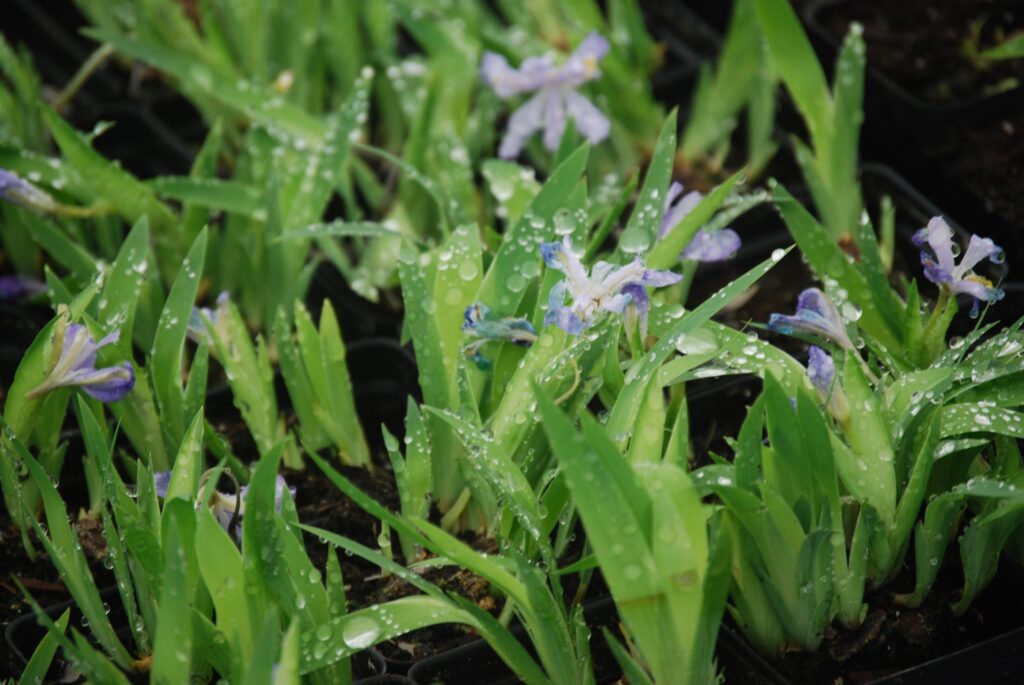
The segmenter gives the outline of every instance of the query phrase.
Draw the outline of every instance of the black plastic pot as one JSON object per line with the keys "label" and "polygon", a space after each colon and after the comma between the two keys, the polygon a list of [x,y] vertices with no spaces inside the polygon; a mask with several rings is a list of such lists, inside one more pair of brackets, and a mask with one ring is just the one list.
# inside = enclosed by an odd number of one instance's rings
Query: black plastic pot
{"label": "black plastic pot", "polygon": [[358,341],[348,346],[347,359],[350,376],[352,380],[357,411],[371,446],[384,447],[380,425],[386,426],[391,433],[400,439],[404,437],[405,429],[404,423],[408,398],[421,399],[416,362],[411,351],[391,338],[371,338]]}
{"label": "black plastic pot", "polygon": [[[1024,627],[1000,636],[917,666],[868,680],[857,680],[858,685],[937,685],[943,683],[984,683],[988,685],[1014,685],[1024,682]],[[792,681],[780,673],[732,629],[723,627],[719,634],[719,661],[728,683],[738,685],[794,685]]]}
{"label": "black plastic pot", "polygon": [[[987,186],[973,182],[973,175],[955,169],[961,159],[978,153],[971,136],[988,136],[988,132],[1008,125],[1010,117],[1019,122],[1024,116],[1024,85],[992,95],[984,95],[940,105],[928,103],[915,96],[872,66],[869,60],[865,97],[865,119],[862,133],[863,149],[871,156],[895,167],[931,196],[942,198],[943,207],[958,217],[967,226],[982,233],[1011,248],[1019,241],[1019,217],[1024,215],[1022,195],[1008,188],[1003,190],[1001,202],[994,202]],[[817,0],[808,7],[804,15],[809,33],[825,64],[832,66],[841,39],[825,26],[824,18],[829,12],[850,4],[855,0]],[[1024,256],[1024,249],[1015,253]]]}
{"label": "black plastic pot", "polygon": [[402,312],[383,303],[371,302],[352,290],[343,275],[329,262],[323,262],[316,269],[305,298],[306,305],[314,319],[318,319],[324,300],[330,301],[337,315],[341,327],[344,340],[349,344],[367,338],[386,338],[398,340],[402,325]]}
{"label": "black plastic pot", "polygon": [[[1024,85],[992,95],[983,95],[947,104],[931,104],[917,97],[869,64],[867,73],[866,108],[869,113],[865,120],[867,131],[872,127],[889,130],[898,129],[898,141],[928,141],[948,133],[949,127],[991,120],[1012,112],[1020,112],[1024,106]],[[816,0],[808,5],[803,15],[811,39],[823,54],[825,64],[830,66],[834,62],[841,40],[824,25],[822,18],[825,13],[852,4],[855,0]],[[872,119],[872,106],[876,106],[878,114],[887,115]],[[959,49],[958,45],[949,49]]]}
{"label": "black plastic pot", "polygon": [[[419,662],[409,671],[409,677],[418,685],[513,685],[520,682],[482,639]],[[610,596],[587,603],[584,611],[587,622],[592,629],[590,644],[595,660],[600,656],[608,657],[601,662],[607,666],[606,672],[598,674],[597,684],[615,683],[622,676],[606,645],[603,635],[597,626],[613,626],[618,619],[614,604]],[[512,632],[534,656],[532,648],[522,627],[514,627]]]}

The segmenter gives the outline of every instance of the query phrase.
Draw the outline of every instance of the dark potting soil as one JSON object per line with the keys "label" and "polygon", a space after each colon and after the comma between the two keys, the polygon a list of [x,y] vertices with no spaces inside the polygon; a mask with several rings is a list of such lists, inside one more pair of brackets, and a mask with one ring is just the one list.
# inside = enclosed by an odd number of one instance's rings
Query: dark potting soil
{"label": "dark potting soil", "polygon": [[[958,128],[940,141],[939,147],[930,151],[930,155],[949,178],[965,186],[980,199],[986,211],[1002,220],[1011,232],[1003,238],[1001,244],[1007,251],[1008,262],[1013,266],[1024,266],[1024,241],[1019,240],[1021,229],[1024,225],[1024,113],[1015,116]],[[986,236],[990,230],[987,226],[968,226],[967,229]],[[1024,74],[1024,62],[1020,70]]]}
{"label": "dark potting soil", "polygon": [[[934,588],[921,607],[912,609],[899,606],[892,599],[896,592],[911,591],[914,583],[913,560],[909,559],[896,581],[882,589],[868,592],[865,599],[870,611],[860,630],[851,631],[838,624],[829,627],[820,649],[814,653],[790,651],[772,665],[794,685],[817,685],[824,683],[839,685],[865,685],[890,674],[925,663],[1021,627],[1024,623],[1024,574],[1019,567],[1004,559],[991,585],[985,589],[963,616],[955,617],[948,607],[960,597],[962,577],[958,554],[952,550],[947,555]],[[764,680],[735,672],[732,678],[726,670],[727,682],[742,685],[760,685]]]}
{"label": "dark potting soil", "polygon": [[819,21],[841,41],[851,22],[856,21],[863,25],[869,65],[924,102],[940,105],[966,101],[1021,85],[1022,67],[1019,59],[975,64],[964,48],[978,30],[980,50],[995,46],[1002,39],[1024,29],[1024,6],[1017,0],[972,0],[968,2],[935,2],[931,0],[901,0],[897,2],[880,2],[868,0],[853,0],[829,5],[823,10]]}

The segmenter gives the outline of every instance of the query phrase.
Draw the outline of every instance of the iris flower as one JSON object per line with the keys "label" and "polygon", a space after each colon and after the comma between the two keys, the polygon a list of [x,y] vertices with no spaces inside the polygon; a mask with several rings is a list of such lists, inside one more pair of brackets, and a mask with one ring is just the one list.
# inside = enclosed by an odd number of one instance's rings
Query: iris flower
{"label": "iris flower", "polygon": [[489,308],[481,303],[475,303],[466,308],[462,330],[465,335],[475,339],[463,348],[466,354],[482,369],[490,368],[491,362],[480,353],[480,348],[489,341],[506,341],[524,347],[530,346],[537,338],[536,331],[526,318],[505,317],[499,318],[491,316]]}
{"label": "iris flower", "polygon": [[513,69],[503,56],[488,51],[483,54],[481,76],[503,100],[525,93],[535,93],[510,116],[506,133],[499,148],[498,155],[507,159],[517,157],[528,139],[539,130],[544,129],[543,141],[546,148],[552,151],[557,149],[569,118],[573,119],[576,129],[593,144],[607,138],[610,132],[610,122],[593,103],[577,91],[581,85],[600,76],[598,61],[609,51],[609,42],[597,32],[590,34],[562,64],[556,65],[551,55],[526,58],[518,69]]}
{"label": "iris flower", "polygon": [[827,404],[832,415],[841,421],[845,421],[849,415],[849,410],[845,395],[838,384],[834,384],[835,374],[835,365],[832,356],[817,346],[811,346],[809,350],[809,357],[807,369],[808,377],[822,399]]}
{"label": "iris flower", "polygon": [[60,322],[54,340],[54,355],[48,376],[44,382],[27,393],[26,398],[34,398],[60,387],[78,386],[89,395],[107,404],[122,399],[134,386],[135,379],[132,364],[127,361],[115,366],[96,369],[96,356],[99,349],[117,341],[121,332],[117,329],[97,342],[92,338],[85,327],[79,323],[66,326]]}
{"label": "iris flower", "polygon": [[[683,277],[670,271],[649,270],[640,258],[622,267],[602,261],[595,264],[589,275],[574,252],[567,236],[562,243],[542,243],[541,252],[547,266],[563,272],[566,278],[555,284],[550,291],[548,306],[544,321],[545,325],[554,324],[571,335],[578,335],[593,324],[599,313],[605,311],[624,314],[628,306],[633,305],[640,317],[641,334],[645,336],[649,301],[645,286],[660,287],[677,283]],[[573,302],[566,306],[564,302],[567,293]]]}
{"label": "iris flower", "polygon": [[186,332],[187,337],[197,344],[204,342],[211,343],[206,320],[212,325],[214,330],[220,335],[221,339],[225,339],[225,331],[220,323],[230,299],[229,293],[225,291],[219,294],[216,300],[216,309],[211,309],[206,307],[198,308],[193,306]]}
{"label": "iris flower", "polygon": [[817,288],[809,288],[800,293],[798,297],[796,314],[791,316],[772,314],[768,324],[769,329],[786,335],[801,332],[820,337],[831,341],[843,349],[852,350],[854,346],[847,332],[845,320],[841,316],[835,305],[824,292]]}
{"label": "iris flower", "polygon": [[[741,245],[740,237],[734,230],[727,228],[714,231],[698,230],[679,258],[701,262],[717,262],[726,260],[735,255]],[[658,233],[658,239],[662,238],[680,223],[703,199],[703,195],[695,190],[683,195],[683,184],[673,181],[666,195],[662,220]]]}
{"label": "iris flower", "polygon": [[914,243],[921,248],[926,242],[934,254],[934,258],[927,251],[922,251],[921,258],[926,277],[949,294],[966,294],[974,298],[972,315],[976,315],[981,301],[994,302],[1003,298],[1004,291],[994,286],[991,281],[972,272],[973,268],[986,257],[995,263],[1001,263],[1005,257],[1003,250],[990,239],[972,235],[967,248],[959,264],[955,263],[953,230],[940,215],[931,219],[926,227],[916,232],[913,238]]}
{"label": "iris flower", "polygon": [[[241,486],[236,494],[232,495],[215,491],[208,502],[216,518],[224,530],[235,535],[236,539],[241,540],[241,528],[240,524],[245,512],[245,501],[249,487]],[[296,492],[295,488],[288,487],[286,481],[281,475],[277,475],[275,485],[275,510],[280,512],[282,506],[285,489],[289,492],[290,496],[294,499]],[[166,498],[170,483],[172,471],[154,473],[154,483],[157,496],[161,498]]]}
{"label": "iris flower", "polygon": [[0,168],[0,198],[12,203],[37,212],[55,212],[58,208],[58,203],[46,192],[12,172],[4,169]]}

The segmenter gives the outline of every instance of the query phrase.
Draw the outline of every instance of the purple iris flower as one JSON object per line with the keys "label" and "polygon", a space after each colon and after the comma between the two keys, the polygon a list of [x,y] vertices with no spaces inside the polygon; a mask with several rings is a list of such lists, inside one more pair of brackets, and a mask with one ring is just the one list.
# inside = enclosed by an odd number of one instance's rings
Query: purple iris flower
{"label": "purple iris flower", "polygon": [[849,415],[848,403],[841,387],[835,383],[835,364],[832,356],[817,346],[810,346],[809,351],[809,358],[807,368],[807,374],[812,384],[824,402],[826,402],[832,415],[844,422]]}
{"label": "purple iris flower", "polygon": [[210,343],[211,341],[207,327],[207,319],[222,340],[225,336],[224,326],[220,323],[225,315],[225,311],[231,298],[227,291],[222,291],[216,299],[216,308],[211,310],[207,307],[198,308],[193,306],[186,332],[187,337],[197,344],[204,342]]}
{"label": "purple iris flower", "polygon": [[981,301],[994,302],[1004,298],[1004,291],[994,286],[991,281],[973,273],[972,269],[981,261],[989,257],[994,263],[1001,263],[1005,257],[1003,250],[990,239],[972,235],[958,266],[955,262],[953,230],[940,215],[931,219],[926,227],[916,232],[913,238],[914,243],[921,248],[927,242],[935,257],[922,250],[921,258],[926,278],[952,294],[964,293],[974,298],[972,315],[976,315]]}
{"label": "purple iris flower", "polygon": [[464,321],[461,329],[466,336],[474,339],[463,348],[465,353],[482,369],[490,368],[492,362],[481,354],[480,349],[486,343],[492,341],[506,341],[524,347],[532,345],[537,339],[536,331],[527,319],[519,317],[497,317],[491,316],[489,308],[482,303],[476,303],[467,307],[464,314]]}
{"label": "purple iris flower", "polygon": [[53,197],[33,184],[10,171],[0,168],[0,198],[17,205],[39,212],[54,212],[58,206]]}
{"label": "purple iris flower", "polygon": [[[740,236],[731,228],[724,228],[716,231],[698,230],[690,242],[680,255],[680,259],[684,259],[702,262],[715,262],[724,261],[733,257],[741,245]],[[684,186],[677,182],[672,182],[666,195],[661,223],[658,233],[658,239],[662,238],[680,223],[703,199],[703,195],[695,190],[683,195]]]}
{"label": "purple iris flower", "polygon": [[54,350],[57,357],[52,363],[48,377],[44,382],[27,393],[26,398],[34,398],[60,387],[78,386],[89,395],[107,404],[122,399],[134,386],[135,378],[132,363],[127,361],[115,366],[96,369],[96,356],[99,349],[118,340],[121,331],[115,330],[97,343],[82,324],[72,324],[65,329],[61,324],[54,339]]}
{"label": "purple iris flower", "polygon": [[[225,531],[234,533],[239,542],[241,541],[241,528],[239,524],[245,512],[245,500],[250,486],[245,485],[240,488],[237,494],[231,495],[215,491],[208,502],[216,518]],[[285,489],[290,495],[294,500],[297,490],[293,487],[289,487],[282,475],[277,475],[275,483],[275,511],[280,512],[282,506]],[[154,473],[154,483],[157,496],[161,498],[166,498],[171,479],[171,471]]]}
{"label": "purple iris flower", "polygon": [[610,122],[593,103],[576,90],[579,86],[600,76],[598,62],[609,51],[609,42],[596,32],[587,36],[572,55],[558,66],[550,55],[526,58],[518,69],[513,69],[503,56],[488,51],[484,53],[481,68],[481,76],[501,98],[506,99],[525,93],[534,92],[533,96],[511,114],[506,133],[499,148],[498,155],[506,159],[517,157],[528,139],[539,130],[544,129],[543,141],[546,148],[552,151],[557,149],[569,118],[573,119],[577,130],[593,144],[607,138],[610,132]]}
{"label": "purple iris flower", "polygon": [[[545,325],[553,324],[572,335],[578,335],[593,324],[600,312],[605,311],[623,314],[631,304],[640,318],[641,332],[645,336],[649,301],[645,286],[660,287],[677,283],[683,276],[672,272],[648,269],[639,257],[627,265],[619,266],[605,262],[596,263],[589,274],[572,250],[571,242],[567,236],[562,243],[553,242],[541,244],[542,255],[547,266],[563,272],[566,278],[553,286],[550,292],[548,306],[544,321]],[[567,293],[572,301],[570,305],[563,304]]]}
{"label": "purple iris flower", "polygon": [[31,297],[37,294],[45,292],[46,288],[45,284],[35,279],[28,277],[16,275],[5,275],[0,277],[0,300],[13,300],[25,297]]}
{"label": "purple iris flower", "polygon": [[854,346],[847,332],[846,324],[835,305],[824,292],[817,288],[809,288],[799,294],[796,315],[789,316],[772,313],[768,325],[769,329],[786,335],[800,332],[828,339],[844,349],[853,350]]}

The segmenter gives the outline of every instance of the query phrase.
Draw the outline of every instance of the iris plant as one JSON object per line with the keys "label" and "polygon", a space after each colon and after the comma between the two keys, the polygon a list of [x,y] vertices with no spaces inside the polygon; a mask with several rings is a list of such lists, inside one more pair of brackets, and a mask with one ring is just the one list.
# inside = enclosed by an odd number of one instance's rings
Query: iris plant
{"label": "iris plant", "polygon": [[[727,228],[714,231],[700,229],[680,255],[680,259],[702,262],[715,262],[724,261],[733,257],[741,245],[740,237],[734,230]],[[684,188],[681,183],[673,182],[670,186],[665,199],[662,219],[658,233],[659,239],[665,236],[687,216],[703,200],[703,195],[695,190],[683,195]]]}
{"label": "iris plant", "polygon": [[[226,494],[216,490],[212,494],[208,502],[216,519],[224,530],[235,535],[237,539],[241,541],[241,528],[240,523],[245,513],[245,502],[248,494],[249,486],[241,486],[235,494]],[[281,511],[285,489],[290,495],[294,500],[296,493],[295,487],[288,487],[286,481],[281,475],[276,475],[274,505],[277,512]],[[156,495],[161,498],[166,498],[171,484],[172,476],[172,471],[156,472],[153,476]]]}
{"label": "iris plant", "polygon": [[0,198],[16,205],[41,213],[52,212],[57,209],[58,204],[53,197],[33,184],[10,171],[0,168]]}
{"label": "iris plant", "polygon": [[506,99],[525,93],[535,93],[526,102],[513,112],[508,121],[508,128],[498,151],[499,156],[506,159],[518,156],[528,139],[539,130],[544,129],[543,141],[546,148],[552,151],[557,149],[569,118],[573,119],[576,129],[594,144],[607,138],[610,132],[610,121],[595,105],[577,90],[582,84],[600,77],[599,60],[609,51],[609,42],[596,32],[587,36],[575,51],[560,65],[549,55],[526,58],[517,70],[512,68],[503,56],[490,52],[484,52],[480,74],[500,98]]}
{"label": "iris plant", "polygon": [[794,315],[771,314],[768,325],[770,329],[783,334],[804,333],[826,339],[847,350],[853,350],[854,346],[847,331],[846,324],[835,305],[825,293],[817,288],[808,288],[798,295],[797,310]]}
{"label": "iris plant", "polygon": [[520,317],[505,317],[499,318],[491,316],[489,308],[481,303],[475,303],[466,308],[462,328],[463,334],[474,339],[463,348],[465,352],[481,369],[490,368],[491,362],[480,353],[480,348],[489,341],[506,341],[524,347],[530,346],[537,338],[536,331],[527,319]]}
{"label": "iris plant", "polygon": [[30,400],[57,388],[76,386],[91,396],[103,402],[109,403],[122,399],[134,386],[135,378],[132,364],[127,361],[111,367],[96,368],[96,358],[98,350],[117,341],[121,331],[116,330],[96,342],[82,324],[63,325],[59,324],[53,343],[53,355],[48,376],[44,382],[26,394]]}
{"label": "iris plant", "polygon": [[915,245],[922,247],[927,244],[933,254],[922,250],[921,256],[926,278],[940,287],[944,298],[957,294],[967,294],[973,298],[972,317],[977,316],[980,302],[993,302],[1003,299],[1004,291],[993,285],[991,281],[974,273],[973,268],[986,258],[1000,264],[1005,258],[1003,250],[990,239],[972,235],[966,251],[958,265],[955,260],[958,252],[955,247],[953,230],[940,215],[932,218],[926,227],[916,232],[913,238]]}
{"label": "iris plant", "polygon": [[[589,275],[573,249],[568,237],[561,243],[542,243],[541,250],[546,266],[564,272],[565,279],[556,283],[550,292],[547,312],[544,321],[545,325],[555,325],[572,335],[578,335],[594,323],[599,313],[603,311],[625,314],[628,306],[635,306],[640,318],[641,334],[645,333],[647,317],[650,305],[645,286],[658,287],[671,285],[680,281],[683,276],[667,271],[648,269],[640,258],[620,267],[603,261],[595,264]],[[568,306],[564,302],[567,293],[573,301]]]}

